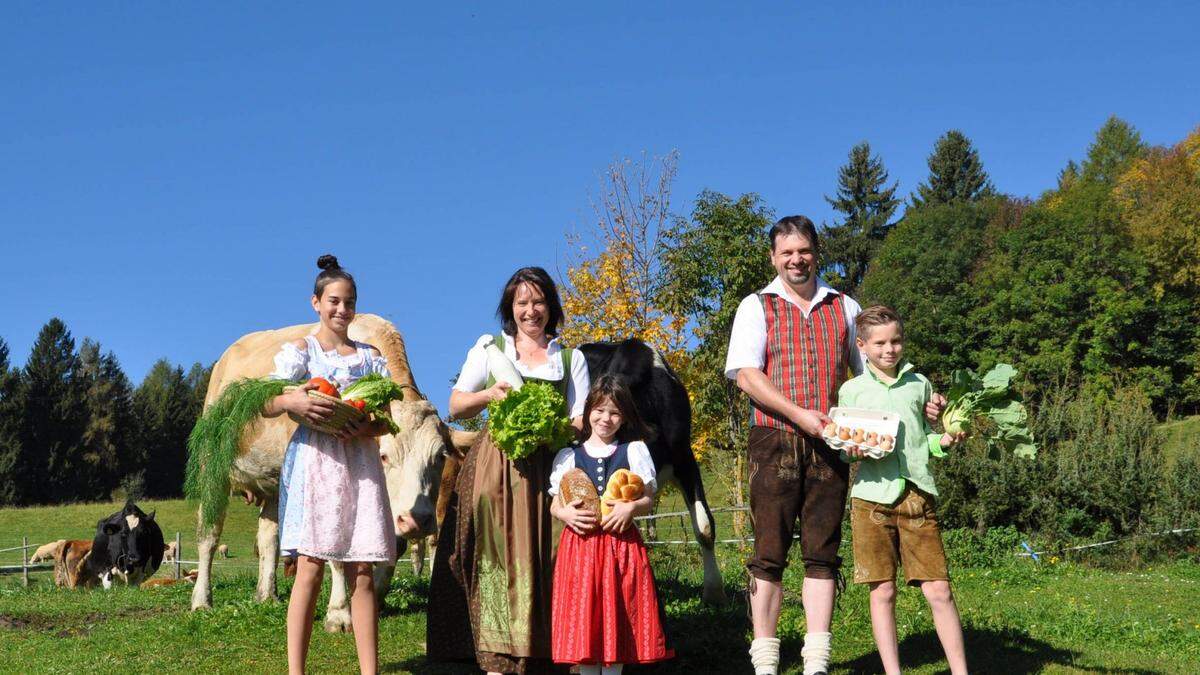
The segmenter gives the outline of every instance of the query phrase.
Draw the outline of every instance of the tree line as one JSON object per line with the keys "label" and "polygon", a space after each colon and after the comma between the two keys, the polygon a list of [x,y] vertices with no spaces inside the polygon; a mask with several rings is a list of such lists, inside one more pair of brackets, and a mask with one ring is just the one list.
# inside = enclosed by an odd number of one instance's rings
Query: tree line
{"label": "tree line", "polygon": [[[1200,141],[1200,127],[1172,146],[1150,147],[1133,126],[1114,116],[1105,122],[1080,158],[1066,161],[1055,185],[1034,197],[1006,194],[993,183],[978,149],[962,131],[952,129],[936,140],[927,160],[929,174],[906,197],[866,140],[851,148],[826,197],[837,216],[820,226],[820,275],[864,304],[887,303],[904,316],[909,360],[943,388],[955,368],[984,369],[1003,361],[1020,369],[1026,401],[1035,409],[1035,431],[1054,453],[1060,446],[1075,466],[1004,469],[985,456],[968,467],[957,457],[946,478],[957,502],[946,509],[961,524],[1058,527],[1030,514],[1028,504],[1052,505],[1042,511],[1113,531],[1137,530],[1129,513],[1148,511],[1155,492],[1142,479],[1127,487],[1129,507],[1119,519],[1105,511],[1106,494],[1079,486],[1112,483],[1098,474],[1120,468],[1120,476],[1164,477],[1154,438],[1141,432],[1168,416],[1200,412]],[[777,213],[758,195],[701,191],[686,214],[667,215],[677,157],[671,156],[614,165],[602,180],[593,224],[573,240],[576,254],[563,274],[568,341],[610,340],[638,334],[664,352],[686,382],[694,404],[694,450],[709,462],[739,504],[743,499],[747,400],[722,374],[732,318],[741,299],[773,279],[766,234]],[[984,498],[1006,492],[994,479],[1018,470],[1031,477],[1027,485],[1057,491],[1041,500],[1025,499],[1021,521],[1017,504]],[[1107,441],[1103,466],[1097,444],[1101,438],[1121,438],[1121,449]],[[1013,503],[1030,496],[1009,483]],[[805,212],[806,205],[789,205],[786,213]],[[1081,467],[1096,470],[1084,480]],[[1200,466],[1188,468],[1200,481]]]}
{"label": "tree line", "polygon": [[44,504],[144,497],[163,498],[180,496],[186,457],[186,440],[201,409],[212,367],[195,364],[187,371],[164,360],[157,361],[138,387],[134,387],[112,352],[104,352],[98,342],[85,338],[77,345],[66,325],[55,317],[42,326],[24,367],[13,366],[8,344],[0,337],[0,506]]}

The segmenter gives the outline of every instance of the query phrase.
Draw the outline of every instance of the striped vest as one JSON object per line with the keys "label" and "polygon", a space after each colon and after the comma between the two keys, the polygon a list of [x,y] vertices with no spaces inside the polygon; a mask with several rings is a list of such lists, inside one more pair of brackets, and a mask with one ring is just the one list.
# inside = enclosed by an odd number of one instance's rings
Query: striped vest
{"label": "striped vest", "polygon": [[[847,342],[848,328],[845,316],[843,296],[839,293],[828,296],[812,307],[808,317],[795,305],[775,294],[759,294],[765,315],[767,340],[764,371],[773,385],[788,398],[802,407],[827,413],[831,408],[840,385],[845,381],[849,360]],[[754,425],[796,432],[795,427],[787,420],[757,407],[752,403]]]}

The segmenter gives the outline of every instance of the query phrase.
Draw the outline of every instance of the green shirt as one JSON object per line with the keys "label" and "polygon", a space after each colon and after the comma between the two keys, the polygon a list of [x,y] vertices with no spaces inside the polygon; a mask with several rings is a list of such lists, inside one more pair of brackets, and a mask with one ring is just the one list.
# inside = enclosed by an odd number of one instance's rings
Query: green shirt
{"label": "green shirt", "polygon": [[[882,504],[892,504],[902,496],[908,480],[924,492],[936,496],[937,492],[929,465],[929,455],[946,456],[940,446],[941,435],[932,432],[924,416],[924,407],[932,395],[932,385],[925,377],[913,371],[913,366],[907,362],[902,364],[893,383],[887,384],[868,366],[861,375],[847,381],[839,389],[838,407],[854,407],[892,412],[899,416],[899,429],[893,451],[881,459],[862,458],[851,491],[851,497]],[[843,459],[853,461],[843,452]]]}

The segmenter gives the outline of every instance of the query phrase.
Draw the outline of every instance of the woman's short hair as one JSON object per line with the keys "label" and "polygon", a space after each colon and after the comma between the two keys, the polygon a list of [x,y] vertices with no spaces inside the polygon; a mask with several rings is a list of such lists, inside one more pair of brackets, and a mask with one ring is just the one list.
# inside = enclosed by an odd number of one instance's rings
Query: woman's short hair
{"label": "woman's short hair", "polygon": [[547,306],[548,314],[545,332],[551,336],[557,336],[563,319],[563,313],[559,296],[555,283],[547,272],[541,267],[532,266],[518,269],[505,284],[497,310],[497,316],[500,320],[502,329],[506,334],[515,336],[517,332],[516,323],[512,307],[517,292],[520,286],[527,283],[537,287],[543,295]]}

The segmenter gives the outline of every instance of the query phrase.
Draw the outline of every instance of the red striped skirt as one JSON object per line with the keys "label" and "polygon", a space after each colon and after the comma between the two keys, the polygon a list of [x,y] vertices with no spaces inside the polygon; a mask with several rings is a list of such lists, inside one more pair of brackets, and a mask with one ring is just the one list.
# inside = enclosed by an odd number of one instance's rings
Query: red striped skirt
{"label": "red striped skirt", "polygon": [[555,662],[578,664],[650,663],[672,658],[675,652],[667,648],[653,574],[650,567],[646,548],[636,527],[631,527],[621,534],[612,534],[599,531],[582,536],[565,527],[560,538],[553,584],[552,621],[552,657]]}

